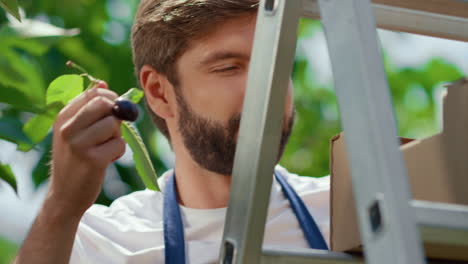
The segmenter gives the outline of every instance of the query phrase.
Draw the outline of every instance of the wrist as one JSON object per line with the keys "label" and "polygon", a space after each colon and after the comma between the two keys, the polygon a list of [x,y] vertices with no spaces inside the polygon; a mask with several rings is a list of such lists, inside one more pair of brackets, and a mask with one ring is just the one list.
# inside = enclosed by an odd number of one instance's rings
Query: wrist
{"label": "wrist", "polygon": [[48,222],[64,225],[70,224],[71,225],[77,225],[79,222],[85,211],[80,209],[65,201],[55,197],[50,193],[45,200],[41,211],[41,215],[49,220]]}

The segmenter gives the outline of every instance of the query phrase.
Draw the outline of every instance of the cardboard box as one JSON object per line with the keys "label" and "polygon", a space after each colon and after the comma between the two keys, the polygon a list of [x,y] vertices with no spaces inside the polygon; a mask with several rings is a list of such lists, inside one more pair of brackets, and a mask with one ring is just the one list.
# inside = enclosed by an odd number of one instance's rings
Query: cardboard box
{"label": "cardboard box", "polygon": [[[468,205],[468,79],[463,79],[449,86],[444,101],[443,117],[444,116],[443,132],[432,137],[420,140],[401,139],[402,144],[401,148],[408,171],[409,181],[414,199],[428,201]],[[355,251],[360,249],[361,243],[352,189],[350,172],[343,133],[334,137],[331,142],[330,159],[331,186],[331,248],[335,251]],[[425,243],[426,255],[432,258],[438,258],[462,260],[468,260],[468,247],[431,244]]]}

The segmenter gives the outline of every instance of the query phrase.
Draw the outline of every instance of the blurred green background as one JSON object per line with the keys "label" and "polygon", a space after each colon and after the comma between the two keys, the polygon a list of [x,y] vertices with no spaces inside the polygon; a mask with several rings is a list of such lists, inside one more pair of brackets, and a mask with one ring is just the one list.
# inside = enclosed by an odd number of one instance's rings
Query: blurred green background
{"label": "blurred green background", "polygon": [[[17,195],[6,183],[0,183],[0,210],[11,212],[11,216],[0,221],[0,245],[0,263],[8,263],[15,253],[41,203],[47,188],[49,154],[51,145],[50,136],[37,144],[23,132],[23,125],[45,107],[45,92],[49,83],[59,75],[75,72],[65,67],[65,62],[71,59],[84,67],[93,75],[108,82],[111,88],[120,94],[136,84],[133,72],[129,39],[130,29],[138,0],[87,0],[41,1],[25,0],[18,3],[24,9],[25,17],[22,23],[7,18],[5,12],[0,9],[0,150],[0,169],[4,175],[14,175],[17,180],[18,190]],[[440,95],[443,90],[443,84],[460,78],[467,73],[468,49],[467,44],[385,31],[379,31],[384,50],[385,65],[401,136],[416,138],[425,137],[440,132]],[[298,47],[292,75],[295,87],[295,102],[297,113],[297,122],[281,163],[292,172],[316,177],[327,175],[329,170],[329,139],[340,131],[339,111],[336,102],[326,47],[319,21],[302,20],[300,24]],[[131,161],[131,155],[126,155],[110,168],[102,191],[97,203],[109,204],[119,196],[144,188]],[[172,165],[173,157],[166,144],[146,114],[136,123],[148,148],[159,175]],[[13,157],[25,157],[21,161]],[[33,149],[26,153],[20,151]]]}

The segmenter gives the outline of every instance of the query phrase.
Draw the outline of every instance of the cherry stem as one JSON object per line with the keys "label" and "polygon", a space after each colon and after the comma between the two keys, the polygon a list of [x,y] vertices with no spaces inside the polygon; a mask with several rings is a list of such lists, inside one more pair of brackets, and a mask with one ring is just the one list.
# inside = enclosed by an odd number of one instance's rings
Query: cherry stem
{"label": "cherry stem", "polygon": [[94,77],[87,72],[84,68],[74,62],[70,60],[66,62],[66,66],[72,68],[76,69],[81,72],[82,72],[81,76],[87,77],[92,84],[91,86],[98,83],[100,81]]}

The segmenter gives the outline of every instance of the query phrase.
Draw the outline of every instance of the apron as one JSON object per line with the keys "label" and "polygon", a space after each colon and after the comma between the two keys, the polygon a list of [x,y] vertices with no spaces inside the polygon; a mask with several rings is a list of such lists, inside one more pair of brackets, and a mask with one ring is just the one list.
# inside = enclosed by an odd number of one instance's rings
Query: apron
{"label": "apron", "polygon": [[[164,194],[163,213],[164,236],[165,250],[165,264],[185,264],[185,247],[184,230],[179,206],[177,200],[177,193],[175,176],[175,172],[167,181]],[[305,238],[310,247],[314,249],[328,250],[326,243],[316,223],[304,203],[291,186],[281,174],[276,171],[274,174],[277,181],[280,185],[285,196],[289,201],[291,207],[299,223]]]}

